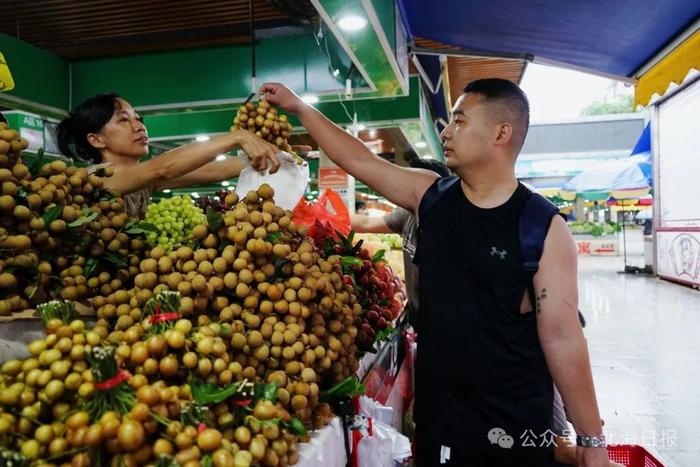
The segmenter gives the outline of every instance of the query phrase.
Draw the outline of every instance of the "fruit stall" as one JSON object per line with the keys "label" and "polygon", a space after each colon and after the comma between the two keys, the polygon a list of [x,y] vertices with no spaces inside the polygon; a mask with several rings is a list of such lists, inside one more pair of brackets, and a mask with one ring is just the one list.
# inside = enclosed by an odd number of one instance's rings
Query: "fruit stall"
{"label": "fruit stall", "polygon": [[[386,75],[386,63],[361,73],[348,67],[344,41],[328,33],[321,48],[311,35],[271,36],[249,44],[196,48],[184,51],[135,51],[131,55],[69,58],[0,33],[0,48],[15,80],[0,96],[0,108],[9,123],[0,123],[0,412],[0,465],[161,465],[166,466],[343,465],[367,445],[354,435],[370,417],[376,418],[375,434],[404,440],[403,458],[409,457],[398,419],[384,403],[403,409],[406,391],[403,326],[404,285],[379,248],[366,249],[350,232],[314,232],[310,223],[300,222],[282,193],[263,183],[242,192],[235,182],[173,190],[154,198],[143,220],[128,217],[123,198],[102,188],[110,169],[93,173],[57,153],[55,126],[71,107],[89,95],[114,88],[132,102],[143,116],[151,137],[151,157],[182,144],[234,129],[250,130],[288,153],[303,172],[312,164],[293,153],[290,142],[306,142],[298,121],[281,113],[258,96],[251,96],[256,77],[287,80],[300,92],[319,94],[318,108],[340,124],[387,128],[404,149],[426,138],[436,150],[434,128],[424,123],[426,101],[416,77],[408,77],[406,62]],[[382,35],[395,27],[395,10],[375,12],[383,21],[371,29]],[[343,100],[366,99],[349,117]],[[137,82],[119,74],[132,67],[140,69]],[[347,85],[351,95],[336,98],[335,87]],[[38,83],[37,75],[54,76],[50,83]],[[379,75],[387,86],[379,90],[375,83]],[[207,65],[235,62],[236,68]],[[199,76],[190,74],[192,65],[201,67]],[[175,75],[187,75],[187,80],[172,82]],[[290,54],[273,54],[283,46]],[[259,56],[250,60],[251,47]],[[377,46],[364,43],[366,52]]]}
{"label": "fruit stall", "polygon": [[[38,462],[89,465],[102,463],[190,465],[208,463],[215,465],[292,465],[300,461],[298,443],[310,440],[311,429],[322,429],[333,420],[332,406],[340,399],[364,393],[359,379],[371,381],[374,394],[390,391],[399,361],[397,327],[404,301],[403,283],[384,259],[384,249],[371,251],[350,235],[295,222],[294,213],[275,204],[273,187],[265,184],[240,196],[235,191],[221,191],[214,197],[171,196],[150,205],[143,221],[127,216],[123,198],[102,188],[109,168],[90,175],[86,168],[46,159],[41,149],[35,157],[22,157],[29,142],[4,122],[0,128],[0,163],[2,226],[0,230],[0,286],[3,291],[0,313],[10,329],[20,330],[25,349],[13,348],[14,358],[4,360],[0,377],[0,432],[5,460],[21,463]],[[240,106],[233,125],[276,135],[275,145],[288,150],[286,117],[262,101]],[[337,432],[343,425],[337,420],[327,428]],[[4,335],[17,344],[17,336]],[[257,117],[244,118],[249,111]]]}

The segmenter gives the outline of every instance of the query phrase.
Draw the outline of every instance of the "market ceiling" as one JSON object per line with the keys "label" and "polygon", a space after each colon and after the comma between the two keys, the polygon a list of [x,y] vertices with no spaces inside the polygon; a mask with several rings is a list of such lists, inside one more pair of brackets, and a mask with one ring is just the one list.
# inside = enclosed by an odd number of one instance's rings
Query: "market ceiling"
{"label": "market ceiling", "polygon": [[485,1],[443,0],[437,4],[432,0],[397,0],[405,18],[410,36],[428,39],[460,48],[461,52],[481,56],[507,57],[582,69],[614,77],[632,77],[659,52],[700,18],[700,2],[696,0],[589,0],[582,1],[564,0],[493,0]]}
{"label": "market ceiling", "polygon": [[[7,34],[70,59],[209,46],[250,42],[250,0],[92,0],[88,2],[78,2],[71,0],[2,0],[0,4],[0,32]],[[253,0],[253,10],[257,29],[296,25],[316,14],[308,0]]]}

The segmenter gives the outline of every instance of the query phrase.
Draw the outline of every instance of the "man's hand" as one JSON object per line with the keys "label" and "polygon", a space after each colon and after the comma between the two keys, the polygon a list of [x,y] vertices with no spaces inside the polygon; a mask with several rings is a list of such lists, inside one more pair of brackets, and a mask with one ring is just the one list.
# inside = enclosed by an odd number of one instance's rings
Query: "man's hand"
{"label": "man's hand", "polygon": [[293,114],[297,114],[307,105],[301,99],[301,98],[282,84],[278,83],[265,83],[260,90],[266,101],[273,105],[279,106],[286,111]]}
{"label": "man's hand", "polygon": [[577,447],[577,458],[579,467],[609,467],[616,464],[610,462],[608,456],[606,448],[587,448]]}
{"label": "man's hand", "polygon": [[277,156],[278,149],[270,143],[259,138],[254,134],[246,130],[235,130],[238,146],[249,156],[251,166],[258,171],[263,171],[269,168],[269,173],[276,173],[280,166],[280,162]]}
{"label": "man's hand", "polygon": [[379,157],[367,148],[365,144],[329,120],[313,107],[302,102],[299,97],[282,84],[276,83],[265,83],[260,90],[270,104],[278,106],[290,113],[296,114],[311,136],[324,151],[329,158],[342,169],[384,196],[392,202],[410,211],[415,213],[425,192],[438,177],[435,173],[422,169],[412,169],[401,167]]}

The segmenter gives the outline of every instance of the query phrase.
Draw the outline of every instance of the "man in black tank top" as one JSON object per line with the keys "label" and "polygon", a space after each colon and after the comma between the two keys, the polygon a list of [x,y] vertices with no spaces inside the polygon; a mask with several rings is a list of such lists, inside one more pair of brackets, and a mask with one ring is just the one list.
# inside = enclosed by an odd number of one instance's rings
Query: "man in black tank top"
{"label": "man in black tank top", "polygon": [[538,271],[534,277],[525,270],[518,234],[519,219],[530,193],[515,177],[514,166],[528,129],[529,111],[526,95],[513,83],[505,80],[488,79],[469,83],[453,108],[451,121],[442,134],[447,165],[460,179],[439,178],[425,170],[401,168],[374,155],[363,143],[339,128],[281,84],[269,83],[262,86],[268,101],[298,115],[303,125],[336,164],[399,206],[417,214],[420,228],[416,263],[420,266],[419,293],[421,306],[416,371],[416,410],[418,466],[423,467],[446,465],[528,467],[553,465],[552,401],[553,381],[560,391],[576,429],[579,465],[607,467],[609,463],[596,401],[586,343],[577,316],[576,250],[565,221],[554,214],[548,227]]}

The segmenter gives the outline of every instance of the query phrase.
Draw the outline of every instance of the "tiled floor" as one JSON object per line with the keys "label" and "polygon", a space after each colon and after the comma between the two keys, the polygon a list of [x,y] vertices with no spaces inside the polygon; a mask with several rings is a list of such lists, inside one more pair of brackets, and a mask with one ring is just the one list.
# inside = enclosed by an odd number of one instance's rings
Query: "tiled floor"
{"label": "tiled floor", "polygon": [[[601,414],[606,423],[605,428],[609,442],[641,444],[660,455],[667,466],[700,466],[700,430],[696,425],[700,417],[700,362],[700,291],[647,276],[618,274],[623,267],[622,258],[580,258],[579,263],[580,308],[585,314],[588,324],[586,330]],[[637,258],[631,258],[634,264],[641,261]]]}

